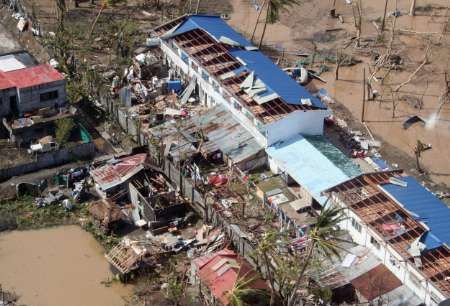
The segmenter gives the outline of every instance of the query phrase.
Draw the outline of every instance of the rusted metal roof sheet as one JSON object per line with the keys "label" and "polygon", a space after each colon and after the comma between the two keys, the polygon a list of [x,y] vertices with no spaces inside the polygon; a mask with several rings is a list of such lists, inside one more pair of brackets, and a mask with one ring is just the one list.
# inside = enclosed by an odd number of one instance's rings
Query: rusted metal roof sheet
{"label": "rusted metal roof sheet", "polygon": [[385,265],[381,264],[351,281],[352,284],[360,293],[362,295],[369,301],[388,293],[401,286],[402,286],[402,283]]}
{"label": "rusted metal roof sheet", "polygon": [[255,155],[260,152],[262,148],[251,134],[234,119],[232,115],[221,106],[217,106],[210,109],[204,113],[191,119],[191,122],[200,130],[202,130],[208,141],[202,144],[202,151],[211,153],[219,150],[236,164],[247,159]]}
{"label": "rusted metal roof sheet", "polygon": [[147,154],[137,154],[132,156],[128,156],[118,160],[119,161],[110,162],[105,165],[95,169],[90,172],[91,176],[95,182],[104,191],[123,183],[143,169],[144,169],[144,162],[146,158]]}

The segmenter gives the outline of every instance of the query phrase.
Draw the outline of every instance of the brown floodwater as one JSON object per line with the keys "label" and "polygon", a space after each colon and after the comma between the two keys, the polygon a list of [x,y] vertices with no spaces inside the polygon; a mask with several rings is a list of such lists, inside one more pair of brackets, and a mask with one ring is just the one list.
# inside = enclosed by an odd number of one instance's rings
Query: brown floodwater
{"label": "brown floodwater", "polygon": [[131,288],[115,283],[110,288],[101,283],[112,279],[113,275],[104,256],[104,250],[92,236],[77,226],[63,226],[49,229],[26,231],[16,231],[0,234],[0,283],[5,289],[14,291],[21,296],[19,302],[28,306],[122,306],[126,303],[124,299],[131,294]]}

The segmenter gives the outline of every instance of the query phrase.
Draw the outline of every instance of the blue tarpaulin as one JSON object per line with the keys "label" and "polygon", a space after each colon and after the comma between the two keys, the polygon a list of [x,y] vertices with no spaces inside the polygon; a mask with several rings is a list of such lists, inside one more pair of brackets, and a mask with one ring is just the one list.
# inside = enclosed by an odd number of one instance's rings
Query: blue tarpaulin
{"label": "blue tarpaulin", "polygon": [[381,187],[400,203],[407,210],[417,219],[423,222],[429,227],[430,231],[424,237],[423,241],[429,250],[440,246],[443,244],[449,245],[450,239],[450,233],[449,229],[450,219],[450,210],[448,206],[436,197],[416,180],[412,177],[402,177],[401,180],[407,182],[407,187],[391,184],[382,185]]}
{"label": "blue tarpaulin", "polygon": [[180,92],[182,89],[182,85],[180,80],[170,80],[168,81],[167,82],[167,87],[169,91],[173,91],[172,90],[176,92]]}

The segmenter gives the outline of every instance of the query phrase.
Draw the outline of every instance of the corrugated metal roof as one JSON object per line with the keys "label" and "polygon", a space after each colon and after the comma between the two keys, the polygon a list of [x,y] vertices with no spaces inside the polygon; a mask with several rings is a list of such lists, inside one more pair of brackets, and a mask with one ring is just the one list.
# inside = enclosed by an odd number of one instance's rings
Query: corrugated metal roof
{"label": "corrugated metal roof", "polygon": [[124,182],[136,174],[144,168],[143,164],[144,164],[147,154],[143,153],[125,157],[113,162],[92,170],[90,172],[91,176],[95,182],[97,184],[105,191]]}
{"label": "corrugated metal roof", "polygon": [[194,15],[187,18],[171,33],[170,37],[185,33],[195,29],[201,29],[207,32],[219,42],[221,37],[226,37],[238,43],[248,49],[236,48],[231,48],[229,53],[233,56],[240,59],[248,70],[254,71],[255,75],[259,79],[273,92],[277,93],[285,103],[297,105],[306,104],[301,101],[303,99],[309,99],[313,106],[326,109],[326,107],[318,98],[313,96],[303,87],[282,70],[260,51],[255,50],[251,51],[248,47],[253,47],[252,43],[247,40],[233,29],[223,20],[217,16],[200,16]]}
{"label": "corrugated metal roof", "polygon": [[202,150],[209,152],[213,152],[219,149],[223,154],[228,156],[233,162],[238,163],[245,160],[261,151],[262,148],[251,134],[234,119],[230,112],[226,111],[223,106],[217,106],[207,110],[207,111],[199,116],[195,116],[190,120],[193,124],[202,129],[205,135],[209,140],[202,145]]}
{"label": "corrugated metal roof", "polygon": [[241,35],[232,28],[222,19],[218,16],[204,16],[193,15],[195,16],[190,16],[171,34],[178,35],[196,29],[200,28],[206,31],[210,34],[218,41],[219,41],[221,37],[226,37],[236,42],[245,47],[253,45]]}
{"label": "corrugated metal roof", "polygon": [[225,249],[212,254],[204,256],[194,260],[194,264],[197,268],[197,274],[203,284],[207,286],[214,297],[215,297],[220,301],[222,305],[229,305],[229,293],[238,281],[242,280],[248,282],[248,288],[266,290],[267,286],[266,284],[244,259],[239,258],[236,253],[227,249]]}
{"label": "corrugated metal roof", "polygon": [[383,264],[379,264],[378,266],[351,281],[351,283],[359,293],[365,297],[369,301],[386,294],[401,286],[402,286],[402,282]]}
{"label": "corrugated metal roof", "polygon": [[39,85],[57,81],[65,79],[63,75],[58,71],[51,66],[47,64],[40,65],[11,71],[0,74],[0,89],[11,88],[10,84],[14,85],[14,87],[21,88],[25,88]]}
{"label": "corrugated metal roof", "polygon": [[400,203],[418,219],[426,224],[430,230],[426,235],[423,242],[424,242],[429,250],[440,246],[445,243],[448,247],[450,244],[450,233],[449,229],[450,221],[450,208],[436,197],[416,180],[412,177],[401,177],[400,180],[407,182],[407,187],[402,187],[398,185],[391,184],[387,184],[380,186]]}
{"label": "corrugated metal roof", "polygon": [[311,142],[305,137],[298,135],[286,141],[274,145],[267,148],[266,151],[270,157],[280,163],[286,172],[312,195],[315,200],[322,204],[326,202],[327,197],[321,195],[321,192],[347,180],[354,176],[361,174],[360,170],[341,152],[330,143],[328,149],[338,157],[330,158],[331,154],[323,154],[325,147],[321,146],[320,150]]}

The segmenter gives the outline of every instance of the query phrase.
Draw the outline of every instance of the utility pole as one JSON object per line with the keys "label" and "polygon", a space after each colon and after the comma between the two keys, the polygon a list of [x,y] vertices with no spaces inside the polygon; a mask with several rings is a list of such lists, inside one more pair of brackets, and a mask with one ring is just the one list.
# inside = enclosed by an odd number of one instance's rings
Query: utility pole
{"label": "utility pole", "polygon": [[366,71],[364,67],[363,70],[363,100],[362,109],[361,118],[361,122],[364,122],[365,120],[365,111],[366,93]]}
{"label": "utility pole", "polygon": [[382,21],[381,32],[383,32],[385,27],[385,20],[387,12],[388,1],[390,0],[385,0],[384,12]]}

